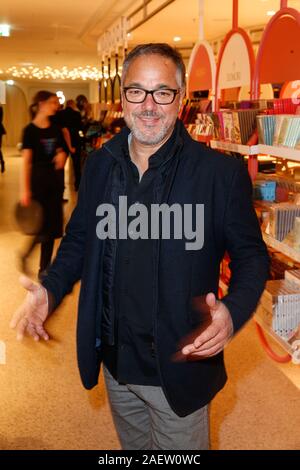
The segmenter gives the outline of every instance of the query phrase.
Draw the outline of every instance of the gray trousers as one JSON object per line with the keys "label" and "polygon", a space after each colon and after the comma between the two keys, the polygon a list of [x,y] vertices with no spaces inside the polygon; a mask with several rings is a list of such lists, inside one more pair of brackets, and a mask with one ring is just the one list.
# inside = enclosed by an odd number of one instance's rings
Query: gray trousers
{"label": "gray trousers", "polygon": [[178,417],[169,406],[161,387],[153,386],[129,385],[131,384],[122,385],[117,382],[104,366],[104,375],[112,414],[121,445],[123,450],[209,450],[208,405],[185,417]]}

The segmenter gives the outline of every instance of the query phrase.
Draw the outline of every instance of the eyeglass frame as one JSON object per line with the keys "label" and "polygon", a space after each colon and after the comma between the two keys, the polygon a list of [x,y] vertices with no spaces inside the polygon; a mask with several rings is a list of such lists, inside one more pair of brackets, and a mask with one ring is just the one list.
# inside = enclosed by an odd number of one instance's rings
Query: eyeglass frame
{"label": "eyeglass frame", "polygon": [[[136,104],[140,104],[144,102],[147,98],[148,94],[151,94],[153,100],[156,104],[163,105],[167,105],[172,104],[175,100],[176,96],[180,93],[181,89],[181,88],[176,89],[166,88],[160,88],[152,90],[147,90],[140,87],[134,86],[130,86],[126,87],[123,87],[122,89],[124,93],[125,97],[125,98],[129,103]],[[173,98],[171,102],[169,103],[159,103],[155,100],[154,95],[155,91],[156,93],[158,91],[169,91],[173,92]],[[141,101],[129,101],[126,95],[126,91],[130,89],[137,89],[145,92],[145,98]]]}

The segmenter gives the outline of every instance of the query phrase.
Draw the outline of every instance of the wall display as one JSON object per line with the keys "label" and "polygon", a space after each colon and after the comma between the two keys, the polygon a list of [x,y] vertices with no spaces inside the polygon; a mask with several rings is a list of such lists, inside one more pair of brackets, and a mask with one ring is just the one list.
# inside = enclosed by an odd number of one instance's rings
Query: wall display
{"label": "wall display", "polygon": [[[260,88],[260,92],[259,99],[263,99],[270,100],[274,98],[274,92],[273,88],[271,84],[262,84]],[[238,101],[249,100],[251,96],[251,89],[250,85],[248,85],[240,88],[238,95]]]}
{"label": "wall display", "polygon": [[190,96],[194,92],[204,90],[211,90],[213,96],[215,89],[216,65],[212,48],[206,41],[200,41],[194,46],[189,62],[187,71],[188,75],[187,86],[187,96]]}
{"label": "wall display", "polygon": [[254,74],[255,58],[252,43],[247,33],[242,29],[237,27],[233,29],[228,33],[223,42],[217,62],[215,106],[217,110],[219,106],[219,99],[237,99],[241,87],[251,87]]}
{"label": "wall display", "polygon": [[229,39],[224,49],[219,66],[218,81],[218,85],[220,89],[225,89],[250,85],[251,81],[251,67],[248,49],[244,36],[237,32],[236,31]]}
{"label": "wall display", "polygon": [[259,86],[263,83],[283,83],[287,81],[294,81],[300,79],[300,70],[299,66],[300,60],[300,14],[297,10],[290,8],[282,8],[279,12],[274,15],[266,27],[263,35],[258,53],[254,75],[253,92],[253,98],[257,99],[259,95]]}
{"label": "wall display", "polygon": [[[287,0],[281,0],[281,10],[274,15],[265,29],[259,49],[256,63],[250,57],[250,81],[240,89],[239,99],[249,100],[252,105],[266,101],[265,110],[261,108],[257,121],[259,145],[248,144],[249,147],[240,145],[240,137],[236,132],[242,124],[241,120],[234,122],[234,117],[246,111],[223,112],[224,134],[218,137],[231,141],[226,143],[228,151],[235,151],[248,156],[248,169],[254,183],[254,197],[259,200],[261,211],[265,216],[262,228],[264,238],[271,251],[276,250],[281,256],[287,256],[290,260],[285,262],[285,270],[294,260],[299,261],[299,229],[300,225],[299,208],[299,182],[297,167],[286,165],[286,170],[281,169],[279,174],[265,175],[260,174],[257,180],[258,162],[257,156],[259,153],[284,159],[300,161],[300,67],[300,13],[296,10],[287,7]],[[285,356],[277,356],[267,343],[262,330],[258,327],[259,336],[266,351],[276,362],[288,362],[292,358],[294,363],[300,364],[300,332],[298,308],[292,311],[295,294],[292,290],[288,292],[284,281],[270,281],[281,290],[270,292],[273,296],[270,301],[270,293],[267,288],[262,298],[265,314],[256,314],[255,320],[276,340],[281,339],[280,345],[289,353]],[[234,13],[233,30],[226,37],[221,50],[218,63],[216,90],[219,97],[218,87],[227,90],[226,80],[236,79],[236,83],[231,83],[231,89],[239,86],[237,82],[243,75],[230,75],[230,61],[227,57],[226,51],[228,44],[232,43],[237,29],[237,2],[234,2]],[[233,45],[231,64],[234,65],[234,55],[242,65],[245,55],[241,58],[242,48],[233,51]],[[268,100],[270,94],[272,98],[272,85],[277,84],[280,99]],[[276,300],[276,298],[284,296],[287,307],[282,311]],[[222,148],[223,142],[211,141],[212,148]],[[242,102],[232,104],[238,107]]]}

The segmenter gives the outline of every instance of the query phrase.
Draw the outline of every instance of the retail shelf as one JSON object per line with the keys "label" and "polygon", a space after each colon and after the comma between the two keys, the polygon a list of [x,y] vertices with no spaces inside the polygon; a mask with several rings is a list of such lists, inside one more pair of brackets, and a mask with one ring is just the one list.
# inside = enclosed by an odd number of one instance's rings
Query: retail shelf
{"label": "retail shelf", "polygon": [[291,343],[286,340],[282,338],[274,332],[270,325],[266,323],[263,318],[264,318],[263,308],[260,304],[254,316],[254,319],[269,336],[278,344],[282,347],[284,351],[291,355],[294,364],[300,364],[300,358],[299,341],[297,340],[291,341]]}
{"label": "retail shelf", "polygon": [[293,354],[293,350],[291,345],[282,338],[276,334],[270,326],[264,321],[262,317],[263,313],[263,307],[259,306],[254,316],[254,320],[262,327],[264,331],[276,341],[285,351],[291,355]]}
{"label": "retail shelf", "polygon": [[192,138],[197,141],[203,143],[210,143],[212,139],[212,136],[203,135],[191,134]]}
{"label": "retail shelf", "polygon": [[275,250],[280,252],[286,256],[294,260],[295,261],[300,262],[300,252],[296,250],[284,243],[277,240],[271,236],[265,233],[263,233],[263,238],[265,242],[267,245]]}
{"label": "retail shelf", "polygon": [[253,146],[242,145],[234,143],[222,141],[218,141],[212,140],[211,143],[211,147],[214,149],[224,150],[227,151],[239,153],[243,155],[256,155],[259,153],[257,145]]}
{"label": "retail shelf", "polygon": [[284,147],[280,147],[263,145],[260,144],[256,147],[258,147],[258,152],[262,154],[269,155],[277,157],[296,161],[300,162],[300,150],[293,149],[293,148]]}
{"label": "retail shelf", "polygon": [[257,155],[262,154],[296,161],[300,162],[300,150],[292,149],[294,148],[283,147],[269,146],[260,144],[252,146],[242,145],[229,142],[211,140],[211,147],[215,149],[223,150],[228,151],[239,153],[243,155]]}

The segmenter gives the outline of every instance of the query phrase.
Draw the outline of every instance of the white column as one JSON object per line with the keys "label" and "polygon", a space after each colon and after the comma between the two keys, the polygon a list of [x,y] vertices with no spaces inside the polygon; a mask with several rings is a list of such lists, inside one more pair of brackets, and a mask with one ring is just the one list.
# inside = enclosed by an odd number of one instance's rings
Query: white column
{"label": "white column", "polygon": [[89,84],[89,99],[90,103],[98,103],[99,99],[98,84],[98,82],[96,81],[91,81]]}
{"label": "white column", "polygon": [[204,0],[198,0],[199,2],[199,41],[203,41],[204,39]]}

